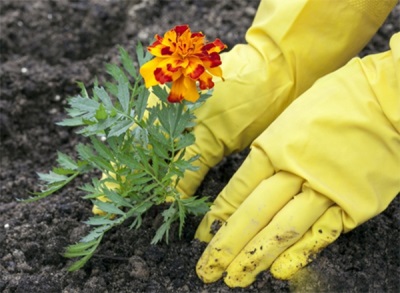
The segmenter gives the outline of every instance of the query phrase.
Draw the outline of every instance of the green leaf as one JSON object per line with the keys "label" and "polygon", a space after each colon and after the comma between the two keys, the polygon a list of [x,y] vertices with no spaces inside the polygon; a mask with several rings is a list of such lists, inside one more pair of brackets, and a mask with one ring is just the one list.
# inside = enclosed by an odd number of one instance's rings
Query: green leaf
{"label": "green leaf", "polygon": [[81,82],[77,82],[78,85],[81,90],[81,95],[85,98],[89,98],[87,91],[83,83]]}
{"label": "green leaf", "polygon": [[110,97],[103,87],[94,87],[93,90],[94,94],[98,96],[103,103],[106,109],[110,111],[113,109],[113,105]]}
{"label": "green leaf", "polygon": [[57,160],[58,164],[62,167],[66,169],[76,170],[78,167],[77,163],[69,156],[63,153],[58,151],[57,154],[58,155]]}
{"label": "green leaf", "polygon": [[115,83],[111,82],[105,82],[105,87],[108,92],[109,93],[114,96],[117,96],[118,94],[118,87]]}
{"label": "green leaf", "polygon": [[185,207],[188,213],[192,214],[196,216],[201,215],[203,215],[209,211],[211,203],[207,202],[208,198],[209,197],[201,197],[199,198],[194,196],[189,198],[181,199],[180,200]]}
{"label": "green leaf", "polygon": [[108,189],[104,189],[104,192],[107,198],[112,201],[115,205],[120,206],[132,208],[133,206],[126,200],[122,197],[116,192]]}
{"label": "green leaf", "polygon": [[112,172],[114,171],[114,167],[111,163],[110,161],[98,156],[94,156],[90,158],[92,159],[91,160],[92,164],[96,165],[102,172]]}
{"label": "green leaf", "polygon": [[111,203],[103,202],[99,200],[95,200],[94,203],[98,208],[107,213],[114,214],[124,215],[125,213],[119,209],[119,208],[112,204]]}
{"label": "green leaf", "polygon": [[114,226],[106,225],[102,225],[104,226],[100,226],[92,230],[91,231],[91,232],[80,240],[80,242],[89,242],[95,240],[93,239],[97,239],[99,242],[99,238],[101,238],[105,232],[112,228]]}
{"label": "green leaf", "polygon": [[152,55],[147,51],[144,51],[144,49],[141,43],[139,41],[136,47],[136,53],[138,60],[139,65],[140,67],[151,59],[152,59]]}
{"label": "green leaf", "polygon": [[100,104],[98,109],[97,110],[95,114],[95,118],[98,120],[102,120],[106,119],[108,115],[107,116],[107,112],[103,104]]}
{"label": "green leaf", "polygon": [[80,251],[89,249],[93,247],[98,241],[98,239],[96,239],[89,242],[81,242],[68,246],[67,251],[73,253],[79,252]]}
{"label": "green leaf", "polygon": [[159,186],[159,183],[155,182],[155,183],[148,184],[143,187],[142,191],[143,193],[147,193],[149,192],[156,187]]}
{"label": "green leaf", "polygon": [[92,99],[79,97],[80,96],[77,96],[70,99],[69,103],[74,110],[73,114],[76,115],[81,115],[85,113],[87,113],[92,114],[96,112],[99,106],[98,102]]}
{"label": "green leaf", "polygon": [[187,147],[193,144],[194,144],[195,140],[195,135],[194,137],[193,133],[186,133],[180,136],[179,136],[178,140],[176,144],[176,150],[179,150]]}
{"label": "green leaf", "polygon": [[50,172],[46,174],[47,173],[37,173],[39,177],[39,179],[46,182],[52,184],[50,183],[55,183],[65,181],[69,178],[67,176],[58,174],[53,172],[54,171],[50,171]]}
{"label": "green leaf", "polygon": [[62,126],[66,126],[73,127],[84,125],[83,119],[79,117],[74,117],[76,118],[68,118],[61,120],[63,121],[57,122],[56,121],[56,125]]}
{"label": "green leaf", "polygon": [[90,220],[85,221],[86,224],[94,226],[101,225],[109,224],[113,224],[113,221],[109,219],[102,217],[92,217],[88,219]]}
{"label": "green leaf", "polygon": [[167,90],[170,87],[167,85],[163,86],[155,85],[157,86],[153,86],[152,89],[153,94],[157,96],[160,100],[166,103],[170,103],[167,100],[169,94]]}
{"label": "green leaf", "polygon": [[142,120],[147,106],[148,100],[148,98],[150,93],[147,89],[143,88],[143,90],[139,92],[139,94],[136,103],[136,107],[135,107],[137,118],[138,120]]}
{"label": "green leaf", "polygon": [[135,68],[133,60],[131,58],[128,53],[123,47],[119,47],[119,51],[121,58],[122,63],[124,68],[132,77],[136,78],[137,76],[136,68]]}
{"label": "green leaf", "polygon": [[134,123],[134,121],[128,120],[123,120],[125,121],[120,121],[114,124],[111,129],[107,136],[108,137],[118,136],[126,132]]}
{"label": "green leaf", "polygon": [[76,171],[76,170],[60,168],[61,167],[54,167],[52,171],[57,174],[62,175],[67,175],[65,176],[71,175],[77,172]]}
{"label": "green leaf", "polygon": [[106,67],[108,73],[119,83],[123,81],[124,82],[128,82],[128,79],[124,72],[121,68],[114,64],[107,64]]}
{"label": "green leaf", "polygon": [[127,81],[119,80],[118,89],[118,93],[117,97],[122,107],[123,111],[127,114],[129,114],[130,110],[129,107],[130,97],[128,83]]}
{"label": "green leaf", "polygon": [[108,118],[97,123],[86,127],[81,131],[78,131],[78,133],[81,133],[86,136],[97,135],[102,134],[106,131],[105,130],[109,128],[116,123],[119,119],[120,118],[116,116],[114,117],[108,117]]}
{"label": "green leaf", "polygon": [[107,160],[112,161],[115,159],[112,151],[103,143],[98,139],[96,137],[92,137],[90,138],[94,148],[98,154]]}
{"label": "green leaf", "polygon": [[90,162],[91,160],[95,155],[92,149],[88,146],[81,143],[79,143],[76,147],[76,149],[79,155],[82,159]]}
{"label": "green leaf", "polygon": [[184,225],[185,223],[186,213],[186,209],[185,207],[179,199],[175,201],[177,202],[178,207],[179,225],[179,237],[181,237],[183,230]]}
{"label": "green leaf", "polygon": [[102,190],[99,189],[99,181],[97,178],[93,178],[92,181],[92,183],[93,185],[87,183],[85,184],[81,187],[79,189],[84,191],[88,193],[84,196],[82,197],[85,199],[89,199],[96,198],[100,196],[104,195]]}
{"label": "green leaf", "polygon": [[91,254],[88,255],[82,258],[78,261],[74,262],[68,269],[68,271],[72,272],[78,270],[83,267],[92,256]]}
{"label": "green leaf", "polygon": [[[43,177],[49,179],[50,179],[45,186],[45,189],[39,192],[30,193],[36,196],[23,200],[19,201],[26,202],[32,202],[46,197],[49,195],[54,193],[62,188],[70,182],[81,173],[77,171],[68,177],[64,176],[65,179],[63,181],[59,181],[57,180],[61,177],[54,176],[54,178],[52,174],[46,174],[38,173],[46,176]],[[62,176],[64,175],[59,175]]]}
{"label": "green leaf", "polygon": [[167,210],[163,211],[162,215],[164,219],[164,221],[162,225],[158,228],[155,235],[151,241],[151,244],[155,244],[162,240],[163,237],[165,237],[165,240],[168,244],[169,238],[169,230],[172,223],[177,217],[177,211],[174,205],[170,205],[170,206]]}
{"label": "green leaf", "polygon": [[149,182],[154,179],[151,177],[147,175],[149,174],[143,173],[147,176],[144,176],[140,178],[138,178],[133,181],[132,182],[137,186],[142,185]]}

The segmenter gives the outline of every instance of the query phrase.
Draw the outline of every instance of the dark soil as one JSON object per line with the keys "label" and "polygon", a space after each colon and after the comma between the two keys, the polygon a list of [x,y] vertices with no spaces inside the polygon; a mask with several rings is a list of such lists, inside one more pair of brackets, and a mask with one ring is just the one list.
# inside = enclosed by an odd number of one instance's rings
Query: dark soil
{"label": "dark soil", "polygon": [[[227,0],[222,1],[200,0],[173,1],[146,0],[0,0],[0,63],[1,92],[0,109],[1,143],[0,251],[0,292],[7,292],[262,292],[399,292],[400,266],[399,242],[400,200],[396,199],[385,212],[340,238],[321,253],[315,261],[289,282],[274,280],[268,272],[262,273],[253,285],[245,289],[230,289],[221,281],[206,286],[196,276],[194,269],[204,245],[191,240],[200,218],[189,218],[182,239],[174,237],[170,244],[149,245],[159,222],[156,208],[148,214],[141,229],[130,231],[126,225],[111,231],[105,238],[98,253],[79,272],[67,273],[66,269],[72,262],[60,256],[65,247],[85,235],[87,228],[82,222],[91,215],[91,203],[80,198],[83,194],[75,188],[89,178],[82,178],[56,195],[35,203],[27,204],[17,203],[16,199],[29,197],[28,191],[36,190],[38,182],[35,172],[47,172],[55,163],[56,149],[70,154],[80,138],[74,134],[74,130],[59,127],[54,124],[65,116],[64,108],[67,97],[77,93],[76,81],[81,81],[90,87],[96,75],[102,81],[105,76],[104,64],[118,61],[118,44],[132,53],[138,40],[147,43],[155,33],[162,33],[176,24],[187,23],[195,30],[201,30],[211,39],[219,37],[230,46],[244,41],[244,35],[255,13],[259,1]],[[216,196],[239,166],[246,153],[230,156],[210,172],[198,194]],[[400,30],[400,5],[398,5],[385,23],[360,55],[388,50],[388,40],[393,33]]]}

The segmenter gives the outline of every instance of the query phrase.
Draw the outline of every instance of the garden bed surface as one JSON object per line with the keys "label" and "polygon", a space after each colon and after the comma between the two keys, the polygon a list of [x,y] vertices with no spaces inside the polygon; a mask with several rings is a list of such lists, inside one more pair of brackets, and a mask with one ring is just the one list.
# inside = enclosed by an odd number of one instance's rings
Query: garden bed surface
{"label": "garden bed surface", "polygon": [[[400,271],[399,236],[399,198],[393,201],[385,212],[340,238],[320,254],[313,263],[301,271],[289,282],[275,280],[268,271],[260,274],[254,284],[244,289],[230,289],[221,281],[211,284],[203,284],[195,274],[195,265],[205,245],[192,240],[200,218],[190,217],[187,221],[182,239],[173,236],[170,244],[149,245],[160,220],[159,208],[150,210],[140,230],[129,230],[127,224],[110,231],[103,240],[99,250],[83,269],[72,273],[65,271],[72,262],[62,256],[65,247],[76,242],[88,231],[83,222],[91,216],[91,203],[81,198],[83,193],[75,188],[88,180],[89,176],[79,179],[56,195],[35,203],[25,204],[15,202],[19,198],[27,198],[30,191],[37,190],[37,172],[47,172],[55,163],[57,149],[70,154],[81,139],[70,129],[54,125],[65,117],[66,98],[79,92],[75,81],[81,81],[89,87],[97,76],[100,82],[106,78],[104,63],[118,62],[118,44],[133,54],[137,40],[146,43],[157,33],[161,34],[175,25],[188,23],[193,31],[202,30],[211,41],[218,36],[231,48],[238,43],[244,42],[244,35],[256,12],[258,1],[228,0],[219,1],[201,0],[170,1],[138,0],[0,0],[0,94],[1,158],[0,181],[0,292],[86,292],[290,292],[398,292]],[[240,165],[247,153],[245,151],[227,158],[211,170],[197,194],[215,197]],[[397,5],[381,29],[359,55],[381,52],[388,49],[388,40],[392,34],[400,29],[400,5]]]}

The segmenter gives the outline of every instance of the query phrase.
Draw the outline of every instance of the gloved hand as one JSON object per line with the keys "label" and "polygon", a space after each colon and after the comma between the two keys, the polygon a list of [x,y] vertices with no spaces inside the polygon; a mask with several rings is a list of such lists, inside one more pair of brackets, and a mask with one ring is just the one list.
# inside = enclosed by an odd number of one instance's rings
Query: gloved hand
{"label": "gloved hand", "polygon": [[193,194],[210,168],[220,162],[223,157],[247,147],[296,98],[307,89],[319,78],[342,66],[359,52],[380,26],[398,0],[345,0],[341,1],[299,0],[295,1],[283,0],[262,0],[252,25],[247,32],[246,37],[248,44],[236,45],[230,52],[221,54],[224,82],[216,80],[213,95],[196,113],[198,123],[193,132],[197,142],[186,150],[187,158],[198,154],[202,155],[197,163],[201,170],[193,172],[187,171],[184,178],[179,182],[178,189],[185,197]]}
{"label": "gloved hand", "polygon": [[[195,236],[202,241],[211,241],[197,264],[197,274],[206,283],[213,282],[224,276],[225,283],[231,287],[251,285],[258,273],[270,267],[271,272],[276,278],[287,279],[312,260],[313,256],[332,242],[343,232],[347,232],[383,211],[400,190],[400,32],[391,38],[391,51],[370,56],[363,59],[355,58],[342,68],[322,78],[288,107],[275,122],[254,141],[249,156],[218,197],[198,228]],[[214,237],[210,232],[211,225],[216,220],[221,221],[222,225]]]}

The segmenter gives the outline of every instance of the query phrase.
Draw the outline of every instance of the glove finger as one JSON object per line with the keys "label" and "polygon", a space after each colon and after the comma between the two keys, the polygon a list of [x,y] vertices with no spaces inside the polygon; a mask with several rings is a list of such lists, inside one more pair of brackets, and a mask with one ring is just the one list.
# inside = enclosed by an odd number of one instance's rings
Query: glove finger
{"label": "glove finger", "polygon": [[317,220],[333,203],[330,199],[317,193],[311,189],[303,186],[303,192],[299,195],[293,198],[283,209],[279,211],[268,225],[250,241],[232,262],[227,269],[224,280],[227,285],[231,287],[245,287],[250,285],[261,271],[266,270],[279,255],[294,243],[298,241]]}
{"label": "glove finger", "polygon": [[312,261],[319,252],[337,239],[341,234],[343,227],[342,215],[343,211],[340,207],[335,205],[327,210],[321,217],[301,239],[288,249],[281,254],[273,263],[270,270],[274,277],[285,280],[291,278],[297,271],[305,266]]}
{"label": "glove finger", "polygon": [[254,191],[243,203],[240,207],[227,221],[213,238],[201,257],[196,267],[197,273],[202,280],[207,283],[213,282],[221,278],[225,270],[229,265],[252,238],[261,230],[266,226],[271,219],[301,188],[302,179],[295,175],[285,172],[280,172],[275,175],[261,182]]}
{"label": "glove finger", "polygon": [[[241,204],[262,181],[274,174],[274,169],[267,156],[261,148],[254,146],[245,160],[242,165],[234,175],[226,186],[218,196],[214,202],[209,212],[205,215],[198,228],[195,235],[196,238],[202,241],[209,242],[214,235],[211,231],[211,227],[216,220],[218,221],[225,222],[236,210]],[[266,201],[264,197],[262,201]]]}

